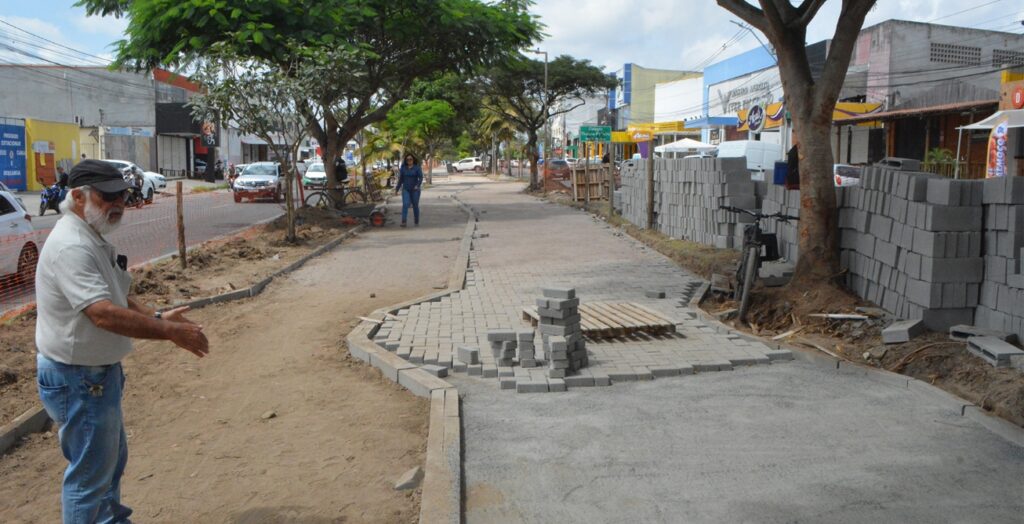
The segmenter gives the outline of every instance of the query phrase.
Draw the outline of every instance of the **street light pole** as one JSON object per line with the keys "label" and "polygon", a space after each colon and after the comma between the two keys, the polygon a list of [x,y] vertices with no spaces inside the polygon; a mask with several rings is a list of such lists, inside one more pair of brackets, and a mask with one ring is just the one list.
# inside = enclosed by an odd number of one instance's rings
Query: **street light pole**
{"label": "street light pole", "polygon": [[544,55],[544,97],[545,119],[544,159],[544,170],[545,174],[544,178],[545,182],[547,178],[548,167],[550,164],[550,150],[551,134],[550,122],[547,116],[549,100],[548,81],[548,52],[539,49],[535,49],[528,52]]}

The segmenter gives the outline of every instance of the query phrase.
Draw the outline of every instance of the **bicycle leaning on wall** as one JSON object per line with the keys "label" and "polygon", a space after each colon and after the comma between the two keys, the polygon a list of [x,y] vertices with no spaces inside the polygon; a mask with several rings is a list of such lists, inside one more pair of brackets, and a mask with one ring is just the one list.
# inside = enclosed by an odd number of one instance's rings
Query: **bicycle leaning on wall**
{"label": "bicycle leaning on wall", "polygon": [[754,218],[754,222],[745,226],[743,243],[740,263],[737,269],[734,298],[739,303],[738,312],[738,317],[741,322],[746,322],[746,314],[749,307],[750,294],[758,276],[762,262],[774,261],[780,258],[776,234],[762,232],[761,219],[775,219],[782,222],[792,221],[800,218],[780,213],[764,214],[759,211],[752,211],[730,206],[720,206],[719,208],[727,211],[749,215]]}

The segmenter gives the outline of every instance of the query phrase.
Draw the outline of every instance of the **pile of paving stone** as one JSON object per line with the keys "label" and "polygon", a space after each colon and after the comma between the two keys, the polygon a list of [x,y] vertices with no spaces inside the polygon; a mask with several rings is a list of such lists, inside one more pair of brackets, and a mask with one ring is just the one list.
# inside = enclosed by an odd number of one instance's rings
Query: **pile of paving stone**
{"label": "pile of paving stone", "polygon": [[580,324],[579,301],[573,288],[544,288],[542,291],[543,297],[536,300],[539,321],[538,330],[541,334],[545,356],[548,362],[547,374],[549,378],[564,378],[569,374],[588,366],[588,358]]}
{"label": "pile of paving stone", "polygon": [[[749,216],[718,209],[722,205],[754,210],[758,207],[754,184],[751,180],[744,158],[690,158],[673,160],[655,160],[654,178],[655,188],[655,228],[664,234],[722,248],[740,248],[742,244],[743,225],[752,221]],[[633,224],[644,225],[647,219],[647,188],[646,161],[637,161],[622,171],[621,207],[623,216]]]}
{"label": "pile of paving stone", "polygon": [[524,368],[529,368],[538,367],[535,351],[535,331],[528,328],[526,329],[520,329],[516,331],[518,356],[519,365]]}
{"label": "pile of paving stone", "polygon": [[518,345],[517,342],[517,332],[513,330],[492,330],[488,332],[487,337],[494,358],[498,367],[510,367],[514,365],[514,361]]}

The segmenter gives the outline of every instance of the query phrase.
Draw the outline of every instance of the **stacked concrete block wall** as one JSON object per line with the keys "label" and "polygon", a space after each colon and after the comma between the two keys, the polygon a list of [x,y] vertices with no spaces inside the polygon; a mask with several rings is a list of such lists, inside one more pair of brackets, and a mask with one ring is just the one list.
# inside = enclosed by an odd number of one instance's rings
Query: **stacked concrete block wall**
{"label": "stacked concrete block wall", "polygon": [[984,274],[975,321],[976,326],[1013,333],[1024,341],[1024,177],[1006,177],[983,181],[984,231],[983,245]]}
{"label": "stacked concrete block wall", "polygon": [[[738,249],[742,244],[743,225],[752,221],[748,216],[718,209],[723,205],[756,210],[759,204],[744,158],[693,158],[675,160],[655,160],[654,172],[655,192],[655,229],[668,236],[724,248]],[[633,166],[624,168],[622,173],[621,206],[623,217],[635,224],[646,227],[647,215],[647,161],[635,161]]]}
{"label": "stacked concrete block wall", "polygon": [[[783,185],[768,184],[762,202],[762,212],[769,214],[780,212],[790,216],[800,217],[800,190],[787,190]],[[788,261],[796,262],[799,252],[798,222],[793,221],[787,222],[772,220],[763,221],[763,231],[776,234],[780,255]]]}
{"label": "stacked concrete block wall", "polygon": [[982,257],[982,186],[980,181],[954,180],[926,173],[900,172],[868,167],[863,172],[860,186],[845,188],[840,194],[839,222],[842,265],[848,269],[847,284],[854,292],[902,318],[922,319],[927,327],[934,330],[947,330],[951,325],[972,323],[984,274],[984,263]]}

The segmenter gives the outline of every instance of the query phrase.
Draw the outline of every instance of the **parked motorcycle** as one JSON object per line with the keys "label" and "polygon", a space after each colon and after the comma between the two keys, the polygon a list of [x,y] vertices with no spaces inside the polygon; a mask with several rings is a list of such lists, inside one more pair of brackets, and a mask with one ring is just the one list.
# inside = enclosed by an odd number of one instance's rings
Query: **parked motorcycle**
{"label": "parked motorcycle", "polygon": [[127,173],[124,178],[130,185],[124,201],[125,203],[125,207],[131,207],[142,208],[146,202],[140,186],[140,177],[137,177],[130,173]]}
{"label": "parked motorcycle", "polygon": [[56,184],[44,190],[40,196],[40,203],[39,216],[43,216],[48,209],[52,209],[59,214],[61,213],[59,207],[60,204],[66,196],[67,190],[61,188],[59,185]]}

